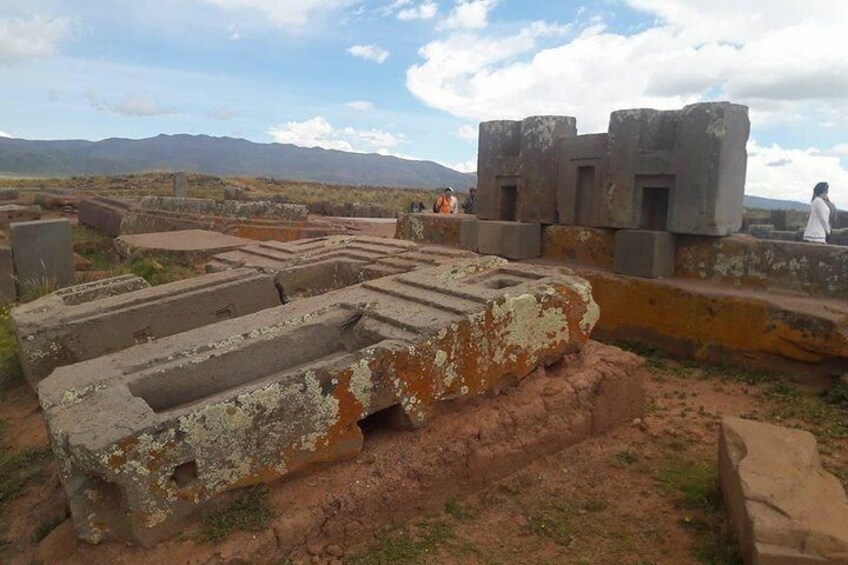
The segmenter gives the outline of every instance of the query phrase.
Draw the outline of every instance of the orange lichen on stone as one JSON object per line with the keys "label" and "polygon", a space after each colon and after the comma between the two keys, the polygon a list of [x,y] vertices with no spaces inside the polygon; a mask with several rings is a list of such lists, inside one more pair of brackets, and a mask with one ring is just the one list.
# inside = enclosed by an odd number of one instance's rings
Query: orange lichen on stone
{"label": "orange lichen on stone", "polygon": [[[131,538],[145,545],[174,533],[174,525],[203,503],[228,490],[281,477],[315,465],[330,463],[358,454],[364,439],[358,423],[375,414],[391,414],[400,426],[422,426],[440,401],[475,397],[517,381],[584,344],[599,316],[588,282],[565,269],[525,265],[514,266],[501,259],[488,257],[457,261],[404,274],[385,277],[141,345],[116,354],[56,370],[39,389],[78,533],[88,541]],[[88,480],[97,476],[97,485],[111,484],[119,495],[108,498],[89,496]]]}
{"label": "orange lichen on stone", "polygon": [[542,250],[542,258],[547,259],[564,261],[581,265],[609,268],[613,267],[615,251],[615,230],[610,229],[573,226],[564,226],[555,225],[546,227],[543,231]]}
{"label": "orange lichen on stone", "polygon": [[602,312],[594,334],[598,338],[650,344],[681,356],[716,362],[731,362],[767,366],[787,361],[807,363],[824,363],[842,361],[848,357],[847,310],[839,311],[816,299],[700,287],[668,281],[663,282],[626,277],[586,269],[577,271],[592,284],[593,292]]}

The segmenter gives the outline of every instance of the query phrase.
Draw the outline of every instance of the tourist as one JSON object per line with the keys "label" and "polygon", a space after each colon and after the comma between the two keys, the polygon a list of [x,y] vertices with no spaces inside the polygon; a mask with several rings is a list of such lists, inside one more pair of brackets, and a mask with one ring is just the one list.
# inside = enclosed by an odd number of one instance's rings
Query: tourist
{"label": "tourist", "polygon": [[468,195],[464,201],[462,205],[463,211],[466,214],[476,214],[476,188],[471,188]]}
{"label": "tourist", "polygon": [[443,194],[438,197],[434,205],[434,212],[441,214],[456,214],[458,210],[458,200],[453,194],[453,189],[450,187],[445,187]]}
{"label": "tourist", "polygon": [[828,194],[829,185],[825,182],[818,182],[814,188],[809,219],[803,235],[803,240],[809,242],[822,244],[826,244],[826,240],[831,231],[831,220],[832,206],[829,201]]}

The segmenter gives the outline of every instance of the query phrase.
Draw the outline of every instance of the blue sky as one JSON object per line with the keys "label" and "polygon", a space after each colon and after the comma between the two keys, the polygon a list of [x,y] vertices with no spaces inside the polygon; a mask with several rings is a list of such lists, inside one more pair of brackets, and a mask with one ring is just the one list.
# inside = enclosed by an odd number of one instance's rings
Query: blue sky
{"label": "blue sky", "polygon": [[0,133],[30,139],[148,137],[163,133],[195,133],[381,153],[433,160],[468,171],[476,165],[476,127],[479,121],[546,113],[574,115],[581,133],[604,131],[610,110],[634,107],[676,108],[700,100],[727,99],[750,106],[753,129],[749,160],[748,193],[803,200],[816,180],[830,180],[836,201],[848,204],[848,1],[749,0],[743,12],[733,0],[607,0],[593,3],[564,0],[153,0],[0,0]]}

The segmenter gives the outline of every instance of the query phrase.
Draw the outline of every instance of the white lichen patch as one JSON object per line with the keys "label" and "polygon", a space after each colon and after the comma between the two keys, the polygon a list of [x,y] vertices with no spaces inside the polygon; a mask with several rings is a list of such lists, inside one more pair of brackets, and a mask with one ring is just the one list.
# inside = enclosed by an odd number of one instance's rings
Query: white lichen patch
{"label": "white lichen patch", "polygon": [[507,296],[503,302],[493,305],[492,312],[494,321],[505,329],[500,337],[502,346],[495,349],[495,361],[499,363],[505,361],[506,352],[512,350],[524,350],[533,351],[542,349],[553,343],[567,342],[570,337],[565,314],[558,308],[552,307],[544,308],[533,294],[524,294],[517,296]]}
{"label": "white lichen patch", "polygon": [[349,386],[349,390],[354,397],[362,406],[362,415],[367,414],[370,409],[371,403],[371,396],[373,385],[373,375],[369,365],[369,359],[363,359],[353,366]]}

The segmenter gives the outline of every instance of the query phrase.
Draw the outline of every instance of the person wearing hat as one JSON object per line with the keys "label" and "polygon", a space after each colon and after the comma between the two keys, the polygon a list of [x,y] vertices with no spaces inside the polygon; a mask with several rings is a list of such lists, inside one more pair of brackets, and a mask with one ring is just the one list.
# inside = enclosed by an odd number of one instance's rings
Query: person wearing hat
{"label": "person wearing hat", "polygon": [[456,214],[458,210],[458,200],[453,194],[453,188],[448,186],[444,190],[443,194],[438,197],[434,205],[434,212],[441,214]]}

